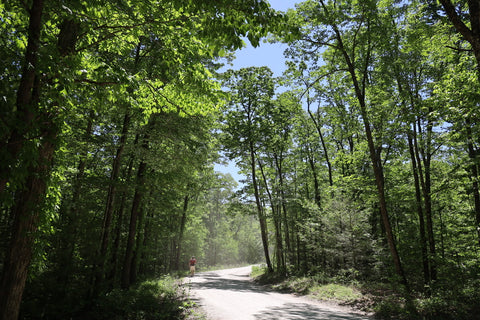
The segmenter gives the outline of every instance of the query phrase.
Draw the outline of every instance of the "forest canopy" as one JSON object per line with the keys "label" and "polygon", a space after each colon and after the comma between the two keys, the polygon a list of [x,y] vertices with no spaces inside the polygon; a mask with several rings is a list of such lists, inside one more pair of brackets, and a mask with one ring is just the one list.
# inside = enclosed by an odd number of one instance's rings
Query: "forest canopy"
{"label": "forest canopy", "polygon": [[[265,262],[269,274],[315,276],[319,278],[397,285],[406,305],[414,311],[410,317],[470,319],[477,313],[480,294],[480,194],[479,190],[480,142],[480,6],[474,1],[356,1],[306,0],[286,12],[275,11],[266,0],[99,1],[51,1],[35,0],[0,2],[0,114],[0,261],[1,275],[0,312],[2,319],[97,318],[102,301],[145,280],[184,270],[192,253],[203,266]],[[228,70],[228,63],[246,42],[259,46],[263,40],[285,43],[285,73],[277,78],[267,66]],[[240,187],[231,177],[214,171],[214,163],[233,162],[245,177]]]}

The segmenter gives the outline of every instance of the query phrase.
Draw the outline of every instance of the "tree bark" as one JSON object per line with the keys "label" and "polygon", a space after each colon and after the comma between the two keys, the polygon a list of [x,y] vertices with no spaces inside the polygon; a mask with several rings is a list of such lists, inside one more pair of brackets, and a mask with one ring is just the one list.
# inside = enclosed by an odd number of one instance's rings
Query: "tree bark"
{"label": "tree bark", "polygon": [[13,209],[15,218],[14,225],[14,229],[6,257],[1,280],[0,307],[2,320],[16,320],[18,317],[20,305],[32,256],[33,248],[43,203],[44,203],[47,184],[51,169],[53,156],[55,151],[55,141],[57,137],[57,129],[55,125],[49,124],[47,133],[42,139],[39,151],[37,163],[30,168],[25,188],[19,192],[15,202],[16,204]]}
{"label": "tree bark", "polygon": [[[427,128],[426,147],[419,146],[416,129],[413,133],[414,144],[419,172],[420,184],[422,189],[424,205],[425,209],[426,227],[429,252],[430,277],[432,281],[437,279],[436,264],[436,252],[435,239],[433,231],[432,206],[431,201],[431,174],[430,170],[431,156],[431,123]],[[419,133],[421,133],[421,128],[418,118],[417,120],[417,125]]]}
{"label": "tree bark", "polygon": [[6,185],[10,178],[11,166],[15,161],[23,146],[26,139],[24,135],[30,128],[36,113],[36,102],[35,96],[39,96],[38,80],[36,75],[37,71],[36,68],[37,64],[41,30],[42,30],[43,0],[34,0],[30,11],[28,34],[28,40],[22,74],[16,98],[16,114],[17,116],[16,125],[8,137],[6,148],[8,156],[7,161],[0,162],[0,195],[4,192]]}
{"label": "tree bark", "polygon": [[[53,126],[48,128],[39,148],[38,163],[29,169],[29,173],[23,190],[17,190],[15,205],[12,210],[14,222],[9,246],[6,255],[0,282],[1,286],[0,299],[0,315],[3,320],[16,320],[18,317],[20,305],[28,272],[28,267],[31,261],[34,241],[40,212],[40,208],[43,203],[46,190],[46,181],[50,172],[51,162],[55,148],[54,142],[57,133],[56,128]],[[34,0],[29,15],[28,40],[22,74],[16,98],[17,118],[17,123],[23,124],[14,128],[9,136],[6,148],[8,156],[7,161],[2,162],[0,169],[0,194],[4,192],[6,185],[10,178],[11,166],[21,151],[25,140],[24,133],[30,126],[37,111],[38,98],[40,94],[40,85],[36,69],[41,29],[42,31],[43,0]]]}
{"label": "tree bark", "polygon": [[324,153],[325,157],[325,162],[326,160],[328,170],[329,178],[329,184],[332,188],[333,184],[333,180],[332,167],[330,160],[328,151],[326,145],[325,140],[321,131],[321,128],[318,122],[311,111],[310,106],[310,101],[308,101],[307,104],[307,110],[311,119],[314,124],[317,131],[319,135]]}
{"label": "tree bark", "polygon": [[145,161],[142,161],[139,166],[137,173],[137,185],[133,200],[130,218],[128,238],[123,267],[121,284],[123,288],[129,288],[130,285],[131,271],[135,242],[136,235],[137,223],[140,214],[142,198],[144,193],[142,189],[143,189],[145,177],[144,176],[146,169],[147,165]]}
{"label": "tree bark", "polygon": [[250,141],[249,144],[250,160],[252,179],[252,183],[254,188],[254,192],[255,200],[257,208],[257,214],[259,219],[261,235],[264,252],[265,257],[267,266],[269,272],[273,272],[273,268],[271,263],[269,251],[268,236],[267,226],[266,219],[263,212],[263,209],[260,198],[256,175],[255,154],[254,148],[253,141]]}
{"label": "tree bark", "polygon": [[414,148],[412,135],[408,133],[408,141],[410,154],[412,165],[412,171],[414,178],[417,211],[419,223],[419,230],[421,245],[422,257],[424,280],[424,284],[429,284],[431,280],[429,266],[429,261],[427,249],[427,243],[425,231],[425,222],[422,205],[422,195],[419,178],[417,163]]}
{"label": "tree bark", "polygon": [[[137,226],[137,222],[142,210],[141,206],[144,194],[145,174],[147,167],[146,160],[143,158],[140,162],[137,172],[137,179],[135,192],[133,200],[130,218],[128,238],[123,266],[121,282],[122,288],[128,288],[131,283],[131,274],[134,250]],[[149,141],[150,137],[148,133],[145,133],[142,145],[142,149],[146,152],[149,148]],[[153,119],[151,119],[148,126],[153,126]]]}
{"label": "tree bark", "polygon": [[124,150],[126,143],[131,117],[130,112],[127,110],[124,118],[121,136],[114,161],[113,160],[112,171],[109,182],[109,188],[105,208],[104,218],[102,228],[102,235],[99,255],[98,260],[99,265],[98,266],[96,272],[94,288],[94,294],[98,293],[100,285],[104,278],[105,268],[105,264],[108,259],[108,247],[110,240],[110,232],[111,226],[116,195],[116,185],[118,181],[121,164]]}
{"label": "tree bark", "polygon": [[278,272],[282,273],[286,271],[284,256],[283,240],[282,236],[281,227],[281,219],[280,215],[281,215],[279,206],[275,204],[273,198],[272,194],[268,185],[267,179],[263,168],[262,161],[258,160],[260,171],[262,176],[266,191],[268,195],[271,207],[275,231],[275,251],[276,265]]}
{"label": "tree bark", "polygon": [[[284,236],[286,248],[288,261],[293,262],[293,257],[292,248],[290,238],[290,229],[289,225],[286,202],[287,204],[285,193],[285,189],[283,175],[283,169],[282,165],[283,161],[283,157],[282,152],[279,157],[275,152],[274,156],[276,167],[279,179],[280,189],[281,211],[284,214],[282,215],[285,227],[284,230],[285,238]],[[286,270],[286,265],[284,265],[284,269]],[[284,263],[285,264],[285,260]]]}
{"label": "tree bark", "polygon": [[182,216],[180,222],[180,228],[178,238],[178,242],[176,247],[175,258],[175,270],[180,270],[180,264],[181,250],[182,246],[181,245],[183,240],[184,230],[185,230],[188,206],[190,198],[187,194],[184,198],[184,203],[182,212]]}

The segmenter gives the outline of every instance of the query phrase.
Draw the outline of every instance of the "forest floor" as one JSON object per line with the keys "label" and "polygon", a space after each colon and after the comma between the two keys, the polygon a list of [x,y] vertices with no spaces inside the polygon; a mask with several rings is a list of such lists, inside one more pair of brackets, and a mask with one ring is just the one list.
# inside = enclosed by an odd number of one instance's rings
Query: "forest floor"
{"label": "forest floor", "polygon": [[315,300],[307,297],[278,292],[254,282],[250,277],[251,267],[246,267],[199,273],[191,278],[186,278],[185,283],[189,291],[189,297],[198,306],[189,319],[194,320],[200,319],[217,320],[250,320],[297,319],[358,320],[372,319],[367,315],[345,306],[341,306],[332,302]]}

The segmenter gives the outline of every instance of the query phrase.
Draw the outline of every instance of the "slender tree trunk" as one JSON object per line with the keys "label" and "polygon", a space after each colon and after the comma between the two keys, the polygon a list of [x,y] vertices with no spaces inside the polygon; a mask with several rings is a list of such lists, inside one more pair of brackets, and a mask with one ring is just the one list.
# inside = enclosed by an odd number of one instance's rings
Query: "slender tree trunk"
{"label": "slender tree trunk", "polygon": [[[418,142],[417,132],[414,129],[414,143],[419,171],[419,176],[423,194],[425,211],[426,225],[427,236],[429,247],[429,256],[430,274],[431,280],[437,280],[436,271],[436,253],[435,240],[433,230],[432,208],[431,201],[431,175],[430,171],[431,155],[431,123],[427,127],[427,134],[425,143],[425,147],[420,146]],[[417,125],[418,131],[421,135],[421,129],[420,120],[417,118]]]}
{"label": "slender tree trunk", "polygon": [[[348,67],[348,71],[351,77],[357,99],[359,103],[360,112],[363,119],[364,127],[366,136],[376,184],[381,216],[394,266],[397,274],[407,289],[408,285],[399,254],[396,245],[393,233],[388,214],[387,205],[385,195],[382,162],[376,150],[367,111],[367,107],[365,101],[365,90],[366,84],[368,63],[370,59],[370,51],[367,51],[366,59],[363,68],[364,75],[361,83],[357,77],[357,69],[355,65],[343,43],[343,39],[337,26],[332,23],[332,27],[336,35],[339,50],[341,51]],[[369,46],[368,42],[366,45]]]}
{"label": "slender tree trunk", "polygon": [[[145,175],[147,167],[146,159],[142,159],[139,165],[137,173],[137,179],[135,192],[132,204],[129,227],[128,237],[122,273],[121,284],[122,288],[127,288],[130,286],[131,272],[134,250],[138,218],[140,217],[141,211],[141,204],[143,199],[144,193]],[[142,147],[145,152],[149,149],[148,145],[150,137],[147,132],[144,137]],[[153,126],[153,120],[151,120],[149,126]]]}
{"label": "slender tree trunk", "polygon": [[[286,250],[287,252],[288,261],[292,262],[293,260],[292,250],[290,238],[290,229],[289,225],[286,202],[287,203],[285,192],[285,188],[283,176],[283,169],[282,165],[283,161],[282,153],[279,157],[275,152],[274,157],[279,179],[280,190],[281,210],[283,213],[283,219],[285,228],[284,229]],[[284,265],[285,271],[286,269],[286,265]]]}
{"label": "slender tree trunk", "polygon": [[189,195],[185,195],[184,200],[184,202],[180,224],[180,228],[178,238],[178,242],[176,247],[175,258],[175,270],[180,270],[180,264],[181,250],[183,238],[186,222],[188,206],[190,198]]}
{"label": "slender tree trunk", "polygon": [[99,292],[101,283],[104,278],[105,268],[105,264],[108,259],[108,248],[110,240],[110,232],[116,195],[116,185],[118,181],[120,169],[127,138],[131,117],[130,112],[127,110],[124,118],[122,132],[117,151],[116,156],[114,159],[112,167],[112,171],[109,182],[109,188],[106,203],[102,228],[102,233],[100,249],[100,253],[98,259],[99,264],[96,271],[94,290],[94,296]]}
{"label": "slender tree trunk", "polygon": [[260,228],[262,241],[267,267],[269,272],[273,272],[273,268],[271,263],[269,251],[268,236],[267,226],[266,219],[264,215],[262,206],[258,187],[257,182],[256,174],[255,155],[254,146],[252,141],[249,142],[250,161],[252,178],[252,182],[254,189],[255,202],[256,202],[258,218],[259,218]]}
{"label": "slender tree trunk", "polygon": [[137,173],[137,185],[135,193],[133,200],[131,213],[130,218],[128,237],[122,274],[122,280],[121,282],[122,288],[127,288],[130,286],[131,270],[135,243],[137,224],[138,219],[140,215],[141,205],[142,200],[144,195],[143,188],[145,179],[144,175],[146,170],[147,165],[145,161],[142,161],[139,166]]}
{"label": "slender tree trunk", "polygon": [[307,155],[308,159],[308,162],[310,166],[311,169],[314,182],[314,194],[315,202],[318,208],[321,208],[321,198],[320,194],[318,176],[314,159],[312,158],[314,157],[309,154]]}
{"label": "slender tree trunk", "polygon": [[269,199],[271,207],[275,230],[275,248],[276,256],[275,254],[277,270],[281,273],[285,271],[284,250],[283,246],[283,242],[281,228],[281,223],[280,210],[279,206],[275,204],[273,198],[272,194],[268,185],[267,179],[263,168],[262,161],[258,160],[260,170]]}
{"label": "slender tree trunk", "polygon": [[408,141],[410,154],[412,165],[412,171],[414,178],[417,211],[419,222],[419,230],[421,245],[422,257],[424,280],[424,284],[429,284],[431,279],[430,277],[429,262],[428,254],[427,249],[427,243],[425,231],[425,222],[422,205],[422,196],[419,178],[417,163],[414,148],[412,134],[408,134]]}
{"label": "slender tree trunk", "polygon": [[[314,124],[317,131],[319,135],[324,153],[325,157],[325,162],[326,160],[328,170],[329,178],[329,185],[333,187],[333,181],[332,166],[330,161],[329,154],[325,141],[325,140],[321,131],[321,127],[318,122],[311,110],[310,107],[310,101],[308,101],[307,106],[307,110],[311,119]],[[332,195],[333,197],[333,192]]]}
{"label": "slender tree trunk", "polygon": [[143,253],[143,248],[145,233],[140,231],[145,229],[144,222],[145,224],[145,208],[141,207],[139,216],[138,221],[138,225],[137,230],[139,230],[136,236],[135,247],[133,251],[130,274],[130,281],[129,279],[130,284],[134,284],[137,280],[139,269],[139,265],[141,264],[141,260]]}
{"label": "slender tree trunk", "polygon": [[[115,237],[113,246],[112,250],[111,263],[111,268],[109,277],[110,287],[114,287],[118,279],[119,259],[119,254],[122,230],[122,227],[124,223],[124,216],[126,204],[127,192],[123,190],[122,194],[120,204],[118,211],[116,224],[115,231]],[[131,179],[133,169],[134,157],[135,156],[131,156],[127,170],[124,174],[126,181],[130,181]],[[140,136],[137,133],[135,140],[134,145],[136,145]]]}

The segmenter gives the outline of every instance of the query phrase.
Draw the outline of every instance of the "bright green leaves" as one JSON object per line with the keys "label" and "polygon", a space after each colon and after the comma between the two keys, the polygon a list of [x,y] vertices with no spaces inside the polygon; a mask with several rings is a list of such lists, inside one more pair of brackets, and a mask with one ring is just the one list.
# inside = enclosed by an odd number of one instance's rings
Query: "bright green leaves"
{"label": "bright green leaves", "polygon": [[252,145],[257,145],[262,138],[262,127],[264,127],[265,120],[263,116],[266,110],[272,106],[272,99],[274,95],[274,83],[272,77],[272,72],[266,67],[251,67],[235,71],[229,70],[224,75],[225,79],[224,86],[229,89],[230,97],[224,117],[225,128],[222,128],[223,136],[223,143],[230,158],[239,158],[246,157],[248,148]]}

